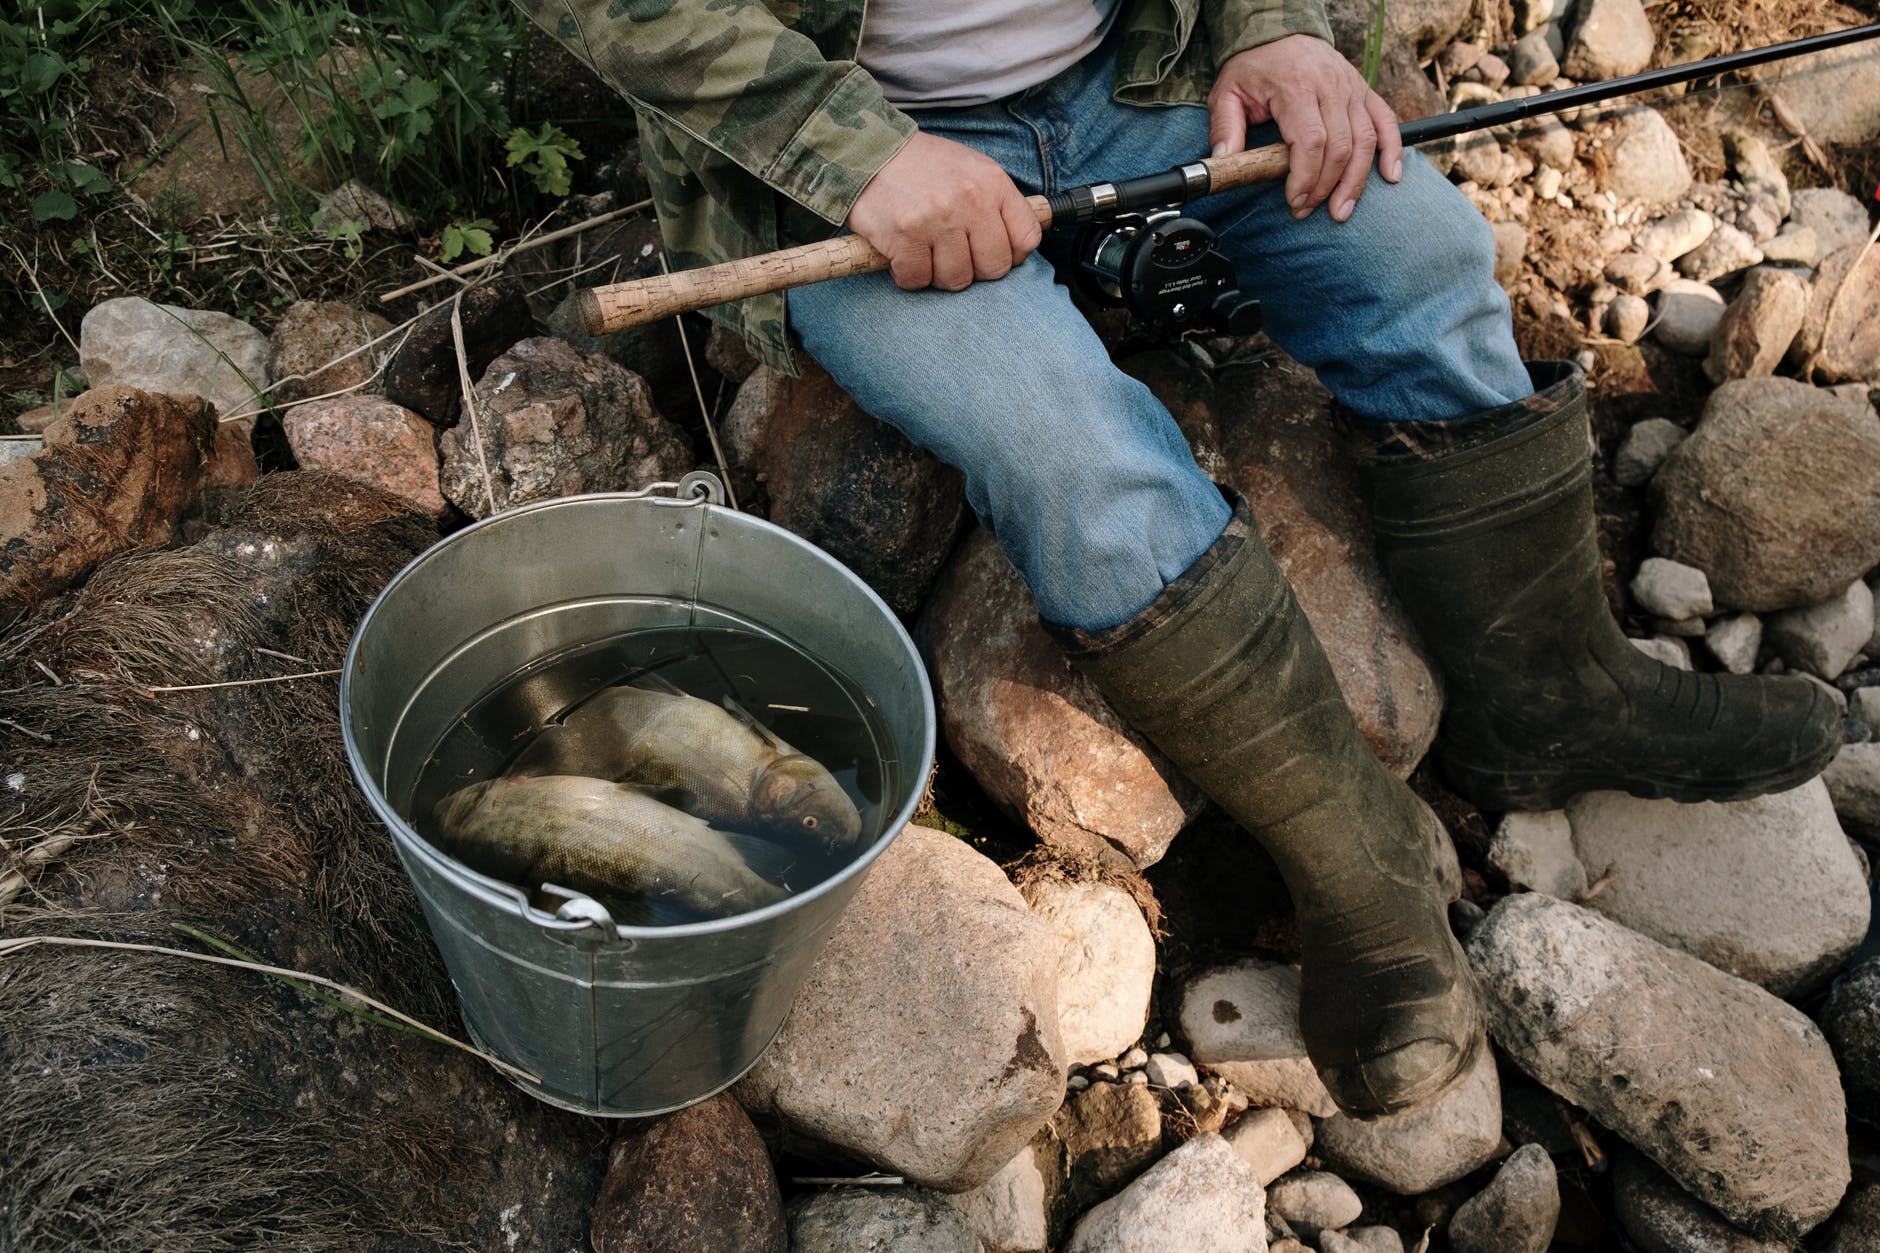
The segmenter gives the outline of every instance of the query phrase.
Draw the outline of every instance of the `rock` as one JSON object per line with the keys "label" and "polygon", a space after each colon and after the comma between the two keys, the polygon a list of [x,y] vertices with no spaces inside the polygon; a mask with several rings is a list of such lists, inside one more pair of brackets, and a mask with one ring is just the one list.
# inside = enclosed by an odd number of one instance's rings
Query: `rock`
{"label": "rock", "polygon": [[1149,1083],[1155,1086],[1180,1091],[1199,1082],[1199,1077],[1192,1062],[1180,1053],[1158,1053],[1149,1056],[1145,1069]]}
{"label": "rock", "polygon": [[1503,897],[1466,945],[1487,995],[1491,1034],[1517,1065],[1649,1154],[1679,1182],[1730,1220],[1764,1236],[1797,1238],[1830,1214],[1849,1181],[1843,1100],[1828,1043],[1803,1015],[1761,989],[1644,937],[1590,910],[1531,893]]}
{"label": "rock", "polygon": [[1761,138],[1742,130],[1730,130],[1723,135],[1726,157],[1747,192],[1767,194],[1771,199],[1773,214],[1778,223],[1789,215],[1792,205],[1790,187],[1779,163]]}
{"label": "rock", "polygon": [[1658,205],[1675,201],[1689,192],[1692,182],[1690,171],[1675,133],[1654,108],[1642,106],[1621,113],[1609,144],[1610,160],[1606,170],[1607,190],[1622,200]]}
{"label": "rock", "polygon": [[1517,86],[1544,86],[1550,84],[1559,76],[1560,67],[1548,42],[1546,27],[1531,30],[1514,44],[1509,58],[1510,80]]}
{"label": "rock", "polygon": [[1707,284],[1687,279],[1674,278],[1666,281],[1657,295],[1657,321],[1653,331],[1655,339],[1666,348],[1684,355],[1701,357],[1708,354],[1713,336],[1725,310],[1725,303],[1721,294]]}
{"label": "rock", "polygon": [[728,382],[734,384],[742,383],[760,364],[740,335],[724,326],[714,323],[707,339],[706,356],[708,364]]}
{"label": "rock", "polygon": [[1642,295],[1661,289],[1672,277],[1670,267],[1659,259],[1642,252],[1628,249],[1620,252],[1609,260],[1604,269],[1604,276],[1625,293]]}
{"label": "rock", "polygon": [[1875,628],[1874,595],[1866,584],[1856,579],[1837,597],[1816,605],[1785,610],[1770,615],[1765,625],[1765,641],[1792,669],[1800,668],[1829,681],[1840,675],[1865,648]]}
{"label": "rock", "polygon": [[1573,847],[1571,827],[1563,810],[1541,813],[1506,813],[1497,825],[1487,852],[1487,860],[1509,880],[1510,884],[1575,901],[1588,887],[1587,874]]}
{"label": "rock", "polygon": [[1447,1230],[1454,1253],[1543,1253],[1551,1244],[1560,1209],[1560,1196],[1554,1164],[1546,1151],[1537,1144],[1524,1145],[1502,1163],[1489,1185],[1461,1206],[1452,1217]]}
{"label": "rock", "polygon": [[1326,1232],[1321,1236],[1320,1253],[1404,1253],[1403,1239],[1394,1228],[1374,1224],[1349,1228],[1344,1232]]}
{"label": "rock", "polygon": [[1880,1250],[1880,1184],[1863,1180],[1852,1187],[1834,1219],[1832,1235],[1828,1243],[1823,1246],[1823,1253],[1875,1253]]}
{"label": "rock", "polygon": [[[1836,705],[1842,715],[1846,717],[1848,706],[1848,699],[1845,693],[1833,684],[1807,672],[1799,672],[1797,677],[1821,689]],[[1779,658],[1773,658],[1770,665],[1783,667],[1771,672],[1784,673],[1788,671]]]}
{"label": "rock", "polygon": [[1027,893],[1032,909],[1051,926],[1060,944],[1058,972],[1059,1023],[1068,1064],[1084,1065],[1113,1057],[1139,1037],[1145,1025],[1156,965],[1154,940],[1141,911],[1129,894],[1114,886],[1096,882],[1075,883],[1047,880],[1036,885]]}
{"label": "rock", "polygon": [[1343,1228],[1356,1221],[1363,1211],[1363,1203],[1351,1187],[1336,1175],[1323,1171],[1302,1171],[1277,1180],[1267,1186],[1266,1199],[1269,1214],[1283,1219],[1295,1230],[1309,1239],[1317,1240],[1323,1230]]}
{"label": "rock", "polygon": [[462,388],[452,323],[454,310],[463,332],[465,373],[472,380],[481,380],[492,361],[533,332],[533,322],[521,279],[505,278],[464,290],[427,310],[393,346],[379,390],[393,402],[420,414],[437,426],[449,426],[459,419]]}
{"label": "rock", "polygon": [[1837,816],[1843,820],[1880,833],[1880,739],[1860,743],[1844,744],[1821,777],[1827,788]]}
{"label": "rock", "polygon": [[1286,1110],[1268,1108],[1251,1111],[1223,1134],[1230,1145],[1253,1169],[1257,1179],[1264,1187],[1304,1160],[1308,1147]]}
{"label": "rock", "polygon": [[0,468],[0,622],[8,622],[47,596],[81,581],[101,560],[125,550],[166,544],[206,475],[217,437],[215,411],[196,399],[156,395],[114,384],[94,387],[70,404],[63,416],[45,429],[41,451]]}
{"label": "rock", "polygon": [[1457,79],[1474,67],[1488,51],[1484,43],[1458,39],[1440,52],[1438,59],[1444,75],[1451,80]]}
{"label": "rock", "polygon": [[439,489],[439,459],[434,428],[418,415],[378,396],[355,393],[299,404],[285,414],[282,427],[301,468],[329,470],[349,478],[376,485],[409,502],[414,510],[441,520],[449,508]]}
{"label": "rock", "polygon": [[1864,241],[1827,255],[1820,265],[1800,333],[1795,342],[1794,355],[1814,377],[1831,382],[1854,380],[1880,383],[1880,247],[1868,250]]}
{"label": "rock", "polygon": [[1871,1121],[1880,1110],[1880,958],[1870,957],[1851,968],[1836,985],[1818,1018],[1838,1063],[1852,1112]]}
{"label": "rock", "polygon": [[1640,0],[1582,0],[1579,17],[1562,68],[1564,75],[1579,80],[1597,80],[1632,74],[1643,70],[1650,62],[1654,47],[1654,34]]}
{"label": "rock", "polygon": [[1640,296],[1622,293],[1614,298],[1608,308],[1605,320],[1607,333],[1624,344],[1632,344],[1642,337],[1650,321],[1651,311],[1649,304]]}
{"label": "rock", "polygon": [[1728,223],[1719,223],[1703,243],[1680,258],[1677,263],[1678,270],[1687,277],[1702,282],[1711,282],[1760,263],[1764,256],[1752,238],[1739,228]]}
{"label": "rock", "polygon": [[961,546],[925,608],[919,634],[928,642],[942,728],[949,746],[981,787],[1046,842],[1099,856],[1113,847],[1141,868],[1159,860],[1182,827],[1204,804],[1203,795],[1112,711],[1091,680],[1072,671],[1039,622],[1031,595],[989,533],[975,530]]}
{"label": "rock", "polygon": [[1071,1192],[1090,1201],[1114,1194],[1161,1156],[1162,1120],[1159,1099],[1144,1086],[1099,1082],[1070,1098],[1052,1120],[1052,1129],[1063,1145]]}
{"label": "rock", "polygon": [[[566,340],[580,351],[600,353],[645,379],[659,403],[670,412],[697,413],[698,401],[692,387],[692,368],[710,363],[709,340],[685,329],[682,319],[667,317],[600,336],[589,335],[580,311],[582,292],[572,290],[543,319],[544,333]],[[618,258],[606,273],[608,283],[652,278],[662,274],[662,239],[657,221],[650,215],[638,215],[606,224],[582,236],[582,257],[598,260],[610,255]],[[713,393],[706,389],[705,397],[710,402]],[[688,351],[694,364],[688,367]]]}
{"label": "rock", "polygon": [[263,407],[269,384],[267,338],[251,326],[226,314],[161,305],[137,296],[105,300],[88,311],[81,323],[79,346],[80,364],[92,390],[115,384],[180,397],[200,395],[225,419]]}
{"label": "rock", "polygon": [[318,198],[317,211],[323,222],[333,226],[349,221],[358,223],[364,230],[408,231],[412,224],[410,215],[392,202],[383,194],[357,179],[349,179]]}
{"label": "rock", "polygon": [[1463,1080],[1435,1103],[1422,1109],[1362,1121],[1341,1113],[1318,1121],[1314,1148],[1327,1167],[1348,1178],[1370,1181],[1401,1195],[1415,1195],[1451,1183],[1493,1159],[1500,1141],[1501,1110],[1499,1081],[1491,1049],[1484,1045]]}
{"label": "rock", "polygon": [[977,1234],[986,1253],[1046,1253],[1049,1245],[1049,1187],[1039,1164],[1039,1151],[1029,1144],[982,1186],[953,1196],[953,1204]]}
{"label": "rock", "polygon": [[1327,1117],[1337,1109],[1306,1053],[1299,1025],[1299,974],[1290,966],[1251,959],[1205,971],[1190,980],[1182,991],[1179,1015],[1182,1034],[1189,1044],[1189,1055],[1210,1071],[1227,1079],[1256,1106],[1281,1106]]}
{"label": "rock", "polygon": [[1717,1213],[1688,1194],[1644,1156],[1628,1149],[1619,1154],[1613,1168],[1613,1207],[1623,1229],[1643,1253],[1782,1253],[1793,1246],[1756,1239],[1730,1225]]}
{"label": "rock", "polygon": [[1783,996],[1804,992],[1848,957],[1865,933],[1870,909],[1865,881],[1834,814],[1825,785],[1813,780],[1789,791],[1735,802],[1684,804],[1604,792],[1579,795],[1566,807],[1576,853],[1585,867],[1611,880],[1588,906],[1625,926]]}
{"label": "rock", "polygon": [[947,1196],[921,1188],[899,1187],[836,1188],[799,1197],[788,1205],[790,1253],[985,1253],[980,1239]]}
{"label": "rock", "polygon": [[1483,53],[1471,68],[1477,80],[1492,88],[1499,88],[1509,81],[1511,70],[1510,66],[1500,58],[1490,53]]}
{"label": "rock", "polygon": [[958,533],[966,505],[961,475],[887,425],[868,416],[820,369],[811,365],[795,380],[767,367],[754,372],[741,387],[723,426],[723,439],[733,466],[752,472],[765,485],[771,520],[826,550],[864,579],[898,614],[913,614],[927,598]]}
{"label": "rock", "polygon": [[1560,192],[1564,182],[1564,176],[1559,169],[1542,164],[1533,175],[1534,196],[1541,200],[1553,200]]}
{"label": "rock", "polygon": [[1706,374],[1715,384],[1738,378],[1772,375],[1801,329],[1809,303],[1809,286],[1803,278],[1788,271],[1762,266],[1748,272],[1738,296],[1730,302],[1713,333],[1711,348],[1705,363]]}
{"label": "rock", "polygon": [[1222,479],[1245,495],[1262,534],[1323,646],[1358,726],[1381,762],[1406,778],[1432,744],[1441,710],[1439,687],[1407,617],[1379,565],[1355,470],[1333,428],[1331,395],[1302,367],[1267,359],[1225,363],[1208,375],[1172,351],[1128,359],[1123,366],[1143,379],[1176,416],[1203,466],[1220,464]]}
{"label": "rock", "polygon": [[380,359],[389,354],[394,342],[389,339],[367,348],[375,339],[392,331],[392,324],[381,316],[338,302],[301,300],[288,306],[270,336],[267,366],[272,383],[271,398],[278,407],[318,395],[364,388],[377,370]]}
{"label": "rock", "polygon": [[[1402,0],[1386,13],[1386,42],[1404,45],[1417,56],[1432,56],[1442,51],[1457,34],[1470,12],[1468,0]],[[1348,56],[1359,56],[1372,21],[1373,10],[1366,0],[1332,0],[1325,7],[1340,49]]]}
{"label": "rock", "polygon": [[1653,418],[1638,422],[1631,427],[1625,440],[1615,455],[1613,477],[1622,486],[1642,486],[1652,478],[1671,451],[1687,437],[1688,431],[1667,419]]}
{"label": "rock", "polygon": [[1637,232],[1633,246],[1639,251],[1669,263],[1679,259],[1706,242],[1716,227],[1715,219],[1707,212],[1692,207],[1675,210],[1650,222]]}
{"label": "rock", "polygon": [[1630,585],[1631,593],[1645,611],[1669,619],[1677,620],[1708,615],[1713,608],[1708,580],[1702,570],[1662,558],[1645,558]]}
{"label": "rock", "polygon": [[719,1253],[730,1248],[755,1253],[787,1253],[788,1241],[778,1183],[762,1141],[743,1110],[727,1096],[721,1095],[657,1119],[624,1123],[612,1150],[607,1174],[595,1203],[590,1236],[595,1253]]}
{"label": "rock", "polygon": [[1533,120],[1520,135],[1521,140],[1530,147],[1536,159],[1546,167],[1565,172],[1573,168],[1575,153],[1575,144],[1573,133],[1557,117],[1545,116]]}
{"label": "rock", "polygon": [[534,338],[521,341],[493,361],[476,386],[477,423],[463,422],[440,437],[440,485],[444,495],[470,516],[480,518],[513,505],[588,492],[637,490],[657,481],[674,481],[693,467],[692,454],[682,433],[655,410],[644,381],[605,357],[581,353],[557,339]]}
{"label": "rock", "polygon": [[1870,234],[1871,224],[1868,211],[1860,199],[1838,188],[1801,189],[1792,193],[1791,227],[1812,230],[1817,237],[1820,256],[1824,257],[1849,247],[1864,244]]}
{"label": "rock", "polygon": [[1854,145],[1880,138],[1880,64],[1867,46],[1850,46],[1786,60],[1768,71],[1763,81],[1770,84],[1804,131],[1819,142]]}
{"label": "rock", "polygon": [[1720,619],[1705,632],[1705,643],[1727,672],[1737,674],[1752,674],[1760,650],[1763,628],[1761,619],[1754,614],[1743,613]]}
{"label": "rock", "polygon": [[1136,1253],[1149,1248],[1181,1249],[1186,1253],[1266,1253],[1264,1195],[1250,1167],[1215,1133],[1197,1136],[1169,1154],[1117,1196],[1093,1208],[1078,1221],[1063,1253]]}
{"label": "rock", "polygon": [[1491,226],[1496,250],[1495,271],[1496,281],[1504,286],[1508,286],[1518,277],[1527,246],[1527,231],[1517,223],[1496,223]]}
{"label": "rock", "polygon": [[1649,489],[1656,517],[1650,544],[1654,552],[1705,570],[1719,606],[1757,611],[1815,604],[1842,593],[1849,582],[1880,563],[1880,421],[1860,388],[1821,390],[1782,377],[1729,381],[1711,394],[1696,432],[1671,453]]}
{"label": "rock", "polygon": [[1773,237],[1761,244],[1765,259],[1768,263],[1813,267],[1821,254],[1817,234],[1813,228],[1790,223]]}
{"label": "rock", "polygon": [[1147,1065],[1149,1058],[1148,1052],[1139,1046],[1129,1048],[1117,1057],[1117,1063],[1123,1070],[1139,1069]]}
{"label": "rock", "polygon": [[1880,727],[1880,686],[1869,686],[1858,688],[1849,695],[1849,714],[1871,727]]}
{"label": "rock", "polygon": [[882,852],[812,966],[777,1039],[736,1089],[737,1098],[753,1114],[780,1124],[788,1138],[835,1146],[925,1186],[961,1191],[980,1185],[1005,1165],[1059,1107],[1066,1071],[1057,1025],[1055,938],[991,861],[953,837],[910,825]]}

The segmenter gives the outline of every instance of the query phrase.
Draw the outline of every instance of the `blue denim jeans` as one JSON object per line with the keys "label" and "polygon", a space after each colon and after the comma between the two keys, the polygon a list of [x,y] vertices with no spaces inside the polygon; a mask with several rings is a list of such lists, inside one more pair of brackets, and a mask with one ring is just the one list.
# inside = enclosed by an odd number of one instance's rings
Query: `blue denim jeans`
{"label": "blue denim jeans", "polygon": [[[901,290],[882,272],[794,289],[787,298],[791,321],[807,350],[863,408],[963,472],[969,502],[1025,579],[1045,621],[1089,631],[1121,624],[1146,607],[1220,535],[1231,513],[1220,492],[1198,468],[1176,422],[1143,385],[1119,371],[1044,259],[1036,253],[1004,277],[956,292]],[[1472,205],[1416,153],[1407,151],[1402,182],[1388,185],[1374,172],[1349,221],[1336,224],[1322,205],[1304,222],[1294,221],[1277,181],[1204,198],[1186,210],[1215,228],[1245,291],[1261,299],[1265,332],[1358,414],[1397,422],[1450,418],[1520,399],[1533,390],[1512,339],[1508,302],[1493,278],[1492,232]],[[1052,80],[1010,99],[968,109],[915,111],[921,129],[968,145],[994,158],[1028,194],[1159,171],[1207,154],[1207,113],[1200,107],[1147,108],[1117,104],[1110,98],[1111,56],[1106,46]],[[1278,139],[1270,130],[1249,144]]]}

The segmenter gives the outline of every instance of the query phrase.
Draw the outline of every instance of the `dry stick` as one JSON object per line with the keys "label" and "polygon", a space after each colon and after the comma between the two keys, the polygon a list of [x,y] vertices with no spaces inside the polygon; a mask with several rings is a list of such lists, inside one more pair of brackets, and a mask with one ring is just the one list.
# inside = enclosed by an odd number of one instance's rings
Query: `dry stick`
{"label": "dry stick", "polygon": [[[675,313],[674,321],[696,398],[730,506],[736,512],[739,508],[725,458],[716,432],[712,414],[705,402],[681,315]],[[662,274],[670,274],[665,257],[662,252],[659,257]]]}
{"label": "dry stick", "polygon": [[55,742],[52,736],[33,730],[7,718],[0,717],[0,724],[45,743],[51,744]]}
{"label": "dry stick", "polygon": [[[391,360],[402,347],[424,314],[420,313],[360,345],[316,367],[311,373],[316,375],[363,352],[396,335],[401,336],[399,343],[366,378],[350,386],[289,402],[248,410],[220,419],[224,423],[260,416],[271,409],[278,414],[300,406],[357,392],[378,380]],[[270,382],[270,390],[288,381],[306,381],[311,375],[298,372]]]}
{"label": "dry stick", "polygon": [[25,890],[29,882],[27,872],[43,866],[78,843],[81,837],[75,833],[48,838],[29,848],[20,856],[17,867],[0,878],[0,906],[6,905]]}
{"label": "dry stick", "polygon": [[472,385],[468,372],[467,352],[461,318],[461,299],[464,292],[460,289],[452,298],[450,321],[464,409],[469,420],[479,468],[482,476],[487,508],[491,515],[498,511],[493,492],[493,481],[488,467]]}
{"label": "dry stick", "polygon": [[156,945],[99,940],[79,937],[33,935],[0,940],[0,959],[39,945],[74,947],[157,954],[311,983],[355,999],[372,1009],[399,1021],[430,1038],[465,1052],[509,1074],[532,1084],[540,1084],[540,1077],[436,1030],[390,1006],[351,987],[325,977],[290,969]]}
{"label": "dry stick", "polygon": [[400,297],[431,286],[448,278],[457,278],[501,262],[518,253],[575,235],[602,224],[639,211],[650,206],[652,202],[648,199],[623,208],[610,211],[558,230],[523,241],[485,257],[476,259],[443,274],[434,275],[389,292],[379,297],[381,303],[388,303]]}
{"label": "dry stick", "polygon": [[237,680],[185,685],[152,686],[144,689],[150,694],[230,688],[337,675],[342,672],[340,668],[335,668],[294,674]]}
{"label": "dry stick", "polygon": [[41,306],[76,354],[80,352],[79,345],[55,314],[52,306],[37,278],[36,272],[16,246],[10,242],[6,245],[20,265],[40,299]]}

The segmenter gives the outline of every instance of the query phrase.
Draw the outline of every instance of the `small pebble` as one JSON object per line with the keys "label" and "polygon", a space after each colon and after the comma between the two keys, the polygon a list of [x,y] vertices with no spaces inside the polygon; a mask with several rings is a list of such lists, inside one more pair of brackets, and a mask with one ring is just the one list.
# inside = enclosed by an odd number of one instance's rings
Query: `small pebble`
{"label": "small pebble", "polygon": [[1872,729],[1866,722],[1850,716],[1843,720],[1843,743],[1849,744],[1869,742],[1873,738]]}
{"label": "small pebble", "polygon": [[1148,1062],[1149,1054],[1142,1048],[1138,1046],[1129,1049],[1117,1059],[1117,1065],[1124,1070],[1140,1069]]}
{"label": "small pebble", "polygon": [[1116,1065],[1106,1062],[1090,1067],[1090,1074],[1093,1079],[1112,1082],[1117,1080],[1120,1072]]}
{"label": "small pebble", "polygon": [[1155,1047],[1159,1050],[1167,1049],[1173,1041],[1168,1033],[1164,1032],[1159,1034],[1155,1042]]}
{"label": "small pebble", "polygon": [[1149,1080],[1147,1075],[1144,1071],[1138,1070],[1129,1072],[1124,1078],[1124,1082],[1128,1084],[1143,1085],[1148,1084]]}
{"label": "small pebble", "polygon": [[1071,1091],[1080,1091],[1090,1086],[1090,1079],[1084,1075],[1074,1074],[1067,1079],[1067,1088]]}

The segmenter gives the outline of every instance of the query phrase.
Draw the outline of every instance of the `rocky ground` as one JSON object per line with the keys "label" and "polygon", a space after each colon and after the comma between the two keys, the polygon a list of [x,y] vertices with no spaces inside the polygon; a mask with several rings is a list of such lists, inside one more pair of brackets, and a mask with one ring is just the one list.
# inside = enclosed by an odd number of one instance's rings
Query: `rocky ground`
{"label": "rocky ground", "polygon": [[[342,768],[330,677],[202,691],[171,688],[331,669],[372,592],[424,542],[512,503],[638,486],[716,464],[700,413],[711,411],[738,499],[854,567],[915,630],[928,656],[947,742],[931,805],[873,868],[765,1060],[729,1094],[667,1119],[615,1128],[544,1110],[467,1061],[241,975],[194,979],[147,955],[109,963],[36,950],[0,958],[0,1158],[41,1164],[0,1198],[0,1246],[217,1248],[272,1238],[300,1247],[465,1247],[723,1250],[1507,1250],[1633,1246],[1650,1251],[1880,1248],[1880,1183],[1862,1167],[1880,1107],[1880,957],[1869,957],[1868,841],[1880,837],[1880,264],[1869,197],[1880,137],[1880,57],[1872,52],[1478,137],[1437,156],[1494,225],[1523,348],[1587,367],[1610,597],[1639,648],[1681,667],[1807,674],[1846,706],[1845,747],[1824,777],[1779,797],[1696,807],[1592,794],[1553,814],[1477,814],[1422,769],[1441,714],[1441,685],[1377,566],[1325,390],[1263,338],[1149,345],[1106,323],[1120,362],[1170,404],[1206,471],[1247,495],[1378,755],[1429,797],[1451,826],[1463,895],[1452,916],[1489,999],[1492,1050],[1436,1108],[1364,1123],[1339,1115],[1303,1054],[1287,904],[1270,865],[1058,660],[1015,573],[966,511],[957,475],[868,418],[820,372],[787,379],[695,321],[588,338],[545,272],[613,252],[624,274],[656,272],[651,223],[631,217],[534,255],[403,325],[340,302],[293,305],[272,329],[128,297],[93,307],[78,335],[85,394],[17,420],[35,438],[1,443],[0,670],[7,813],[0,839],[0,938],[52,931],[169,943],[180,921],[448,1022],[449,998],[410,893]],[[1389,6],[1396,41],[1383,81],[1405,117],[1613,75],[1865,17],[1819,6],[1640,6],[1637,0],[1426,1]],[[1369,6],[1336,11],[1348,43]]]}

